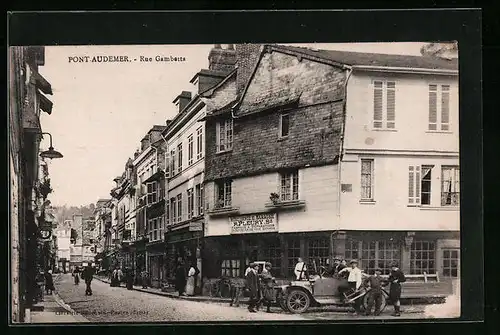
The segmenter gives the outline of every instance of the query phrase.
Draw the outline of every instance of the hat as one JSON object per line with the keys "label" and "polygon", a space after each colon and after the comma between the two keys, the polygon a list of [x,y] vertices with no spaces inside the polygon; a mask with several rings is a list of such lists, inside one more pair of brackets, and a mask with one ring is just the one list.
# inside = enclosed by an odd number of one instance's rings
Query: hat
{"label": "hat", "polygon": [[267,267],[272,267],[272,264],[270,262],[266,262],[265,265]]}
{"label": "hat", "polygon": [[352,259],[349,264],[353,264],[354,263],[358,264],[358,260],[354,259]]}
{"label": "hat", "polygon": [[392,261],[394,262],[391,262],[390,266],[393,267],[398,267],[398,263],[396,261]]}
{"label": "hat", "polygon": [[336,255],[338,256],[335,256],[333,260],[335,260],[333,261],[337,260],[341,261],[343,259],[342,256]]}

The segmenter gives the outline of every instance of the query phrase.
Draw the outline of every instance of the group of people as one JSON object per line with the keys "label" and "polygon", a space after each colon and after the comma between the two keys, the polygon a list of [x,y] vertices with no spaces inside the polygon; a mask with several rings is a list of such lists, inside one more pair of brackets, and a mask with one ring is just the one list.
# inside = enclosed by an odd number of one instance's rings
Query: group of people
{"label": "group of people", "polygon": [[191,262],[188,268],[182,258],[179,258],[177,264],[175,275],[175,288],[179,295],[180,296],[191,296],[195,295],[195,288],[196,290],[198,276],[200,272],[196,264],[196,260]]}
{"label": "group of people", "polygon": [[[264,265],[261,273],[258,272],[260,268],[258,263],[251,263],[245,271],[246,286],[249,296],[249,302],[248,309],[250,313],[256,313],[263,304],[267,307],[266,312],[271,313],[271,306],[275,298],[275,294],[274,290],[275,278],[271,275],[272,264],[267,261]],[[239,292],[232,296],[231,307],[235,302],[237,306],[238,304]]]}
{"label": "group of people", "polygon": [[86,286],[85,295],[91,296],[93,294],[91,286],[91,283],[93,279],[94,273],[95,275],[95,270],[93,266],[89,264],[82,270],[81,270],[76,266],[72,273],[72,275],[74,279],[74,283],[75,285],[79,285],[80,277],[85,281]]}

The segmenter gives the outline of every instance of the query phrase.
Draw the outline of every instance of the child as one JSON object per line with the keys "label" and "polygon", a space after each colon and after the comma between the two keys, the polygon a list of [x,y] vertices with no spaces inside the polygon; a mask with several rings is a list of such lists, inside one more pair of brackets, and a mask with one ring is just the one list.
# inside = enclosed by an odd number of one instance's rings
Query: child
{"label": "child", "polygon": [[369,292],[368,303],[367,309],[365,314],[370,316],[374,303],[375,307],[374,315],[376,316],[380,315],[380,310],[382,303],[383,296],[382,295],[382,287],[385,280],[381,277],[382,271],[379,267],[375,269],[375,274],[366,279],[366,283],[372,288]]}

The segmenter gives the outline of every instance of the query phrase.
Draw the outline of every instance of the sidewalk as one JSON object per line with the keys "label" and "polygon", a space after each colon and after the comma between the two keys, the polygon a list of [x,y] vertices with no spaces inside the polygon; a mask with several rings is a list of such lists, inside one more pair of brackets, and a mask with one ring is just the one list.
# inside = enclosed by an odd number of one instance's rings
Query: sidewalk
{"label": "sidewalk", "polygon": [[[133,289],[137,291],[163,296],[176,299],[188,300],[192,301],[203,302],[230,303],[231,299],[227,298],[222,298],[206,296],[179,296],[177,292],[173,291],[167,292],[162,291],[157,288],[149,288],[145,289],[140,286],[134,285]],[[425,305],[405,305],[404,308],[405,313],[422,313],[425,309]],[[109,278],[95,276],[95,278],[105,283],[109,284],[110,282]],[[240,300],[240,304],[244,305],[248,303],[248,299],[243,296]],[[125,286],[121,286],[119,287],[125,288]]]}
{"label": "sidewalk", "polygon": [[44,295],[44,301],[39,303],[34,306],[37,311],[31,311],[26,319],[26,323],[36,324],[41,323],[74,323],[91,322],[74,311],[55,293],[52,295]]}

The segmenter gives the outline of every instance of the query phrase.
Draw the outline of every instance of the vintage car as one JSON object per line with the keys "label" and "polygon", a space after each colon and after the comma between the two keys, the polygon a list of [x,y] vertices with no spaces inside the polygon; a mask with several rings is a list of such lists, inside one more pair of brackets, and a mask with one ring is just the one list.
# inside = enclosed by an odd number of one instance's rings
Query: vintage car
{"label": "vintage car", "polygon": [[[308,280],[291,281],[289,285],[276,286],[276,297],[277,301],[283,310],[292,313],[301,313],[305,312],[311,307],[316,307],[328,305],[345,306],[352,306],[357,299],[362,299],[362,308],[366,309],[370,295],[370,288],[363,286],[356,292],[348,292],[344,297],[338,290],[339,286],[347,284],[347,279],[328,275],[325,267],[320,267],[317,275],[309,276]],[[383,290],[382,304],[380,310],[381,311],[386,307],[388,295],[387,291]]]}

